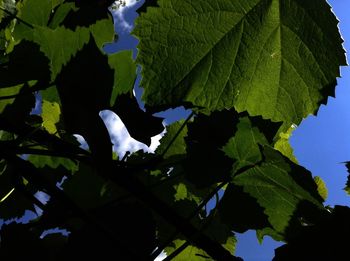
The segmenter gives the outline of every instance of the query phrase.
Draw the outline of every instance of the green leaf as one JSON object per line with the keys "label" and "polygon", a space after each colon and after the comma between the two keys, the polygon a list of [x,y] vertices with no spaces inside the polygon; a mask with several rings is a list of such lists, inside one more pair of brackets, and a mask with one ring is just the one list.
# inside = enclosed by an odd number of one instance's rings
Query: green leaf
{"label": "green leaf", "polygon": [[[18,94],[23,86],[23,84],[19,84],[21,85],[18,85],[6,88],[0,88],[0,97],[2,97],[16,95]],[[0,113],[2,113],[7,105],[12,104],[15,100],[15,98],[10,98],[12,99],[6,99],[0,100]]]}
{"label": "green leaf", "polygon": [[[212,216],[208,217],[208,220],[205,220],[202,229],[205,234],[215,241],[220,243],[226,249],[233,254],[235,250],[236,243],[236,239],[234,235],[228,227],[224,224],[222,224],[219,215],[215,214]],[[179,254],[171,260],[183,261],[192,260],[213,260],[206,252],[194,246],[189,245]],[[173,241],[172,245],[168,246],[164,251],[169,255],[187,241],[178,239]]]}
{"label": "green leaf", "polygon": [[328,196],[328,190],[326,184],[319,176],[315,176],[314,179],[315,182],[317,186],[317,190],[319,194],[322,198],[324,200],[326,200]]}
{"label": "green leaf", "polygon": [[62,23],[69,12],[74,9],[75,5],[74,3],[63,3],[56,9],[53,17],[49,24],[49,27],[53,29],[54,29],[60,25]]}
{"label": "green leaf", "polygon": [[290,138],[295,128],[294,125],[293,126],[289,128],[286,132],[283,132],[279,133],[279,138],[274,145],[274,148],[279,151],[285,156],[295,163],[297,164],[298,163],[296,158],[294,155],[293,149],[290,144],[289,141]]}
{"label": "green leaf", "polygon": [[[178,261],[186,261],[190,260],[197,261],[206,261],[210,260],[213,261],[213,259],[204,251],[194,246],[191,245],[187,247],[181,253],[171,260]],[[169,255],[185,243],[187,242],[183,240],[175,240],[172,246],[165,247],[165,251],[167,255]]]}
{"label": "green leaf", "polygon": [[131,92],[132,92],[136,78],[136,65],[132,58],[132,51],[126,50],[127,51],[122,51],[112,54],[108,56],[108,62],[110,67],[114,69],[114,85],[113,90],[110,101],[110,106],[114,106],[117,96]]}
{"label": "green leaf", "polygon": [[258,162],[262,159],[260,150],[259,145],[266,145],[268,144],[267,140],[257,127],[253,127],[249,118],[248,117],[240,118],[239,124],[238,122],[237,126],[237,130],[234,137],[231,138],[228,142],[223,148],[223,150],[228,157],[232,158],[235,162],[233,166],[232,174],[234,174],[243,167],[252,166]]}
{"label": "green leaf", "polygon": [[29,161],[37,168],[42,168],[49,167],[53,169],[59,168],[60,166],[63,167],[68,170],[71,174],[77,171],[78,167],[77,162],[74,161],[70,159],[59,157],[55,157],[40,155],[31,155],[28,157],[28,161]]}
{"label": "green leaf", "polygon": [[44,100],[42,102],[42,114],[41,114],[43,121],[43,127],[51,134],[56,134],[57,132],[56,124],[60,121],[60,116],[61,112],[59,104],[55,102],[51,102]]}
{"label": "green leaf", "polygon": [[109,17],[108,19],[99,20],[94,24],[89,27],[89,29],[93,36],[96,42],[97,46],[101,48],[101,50],[105,43],[111,43],[113,42],[115,37],[114,26],[113,20]]}
{"label": "green leaf", "polygon": [[[173,156],[186,154],[186,144],[184,139],[187,135],[187,126],[186,126],[181,130],[182,125],[184,124],[184,120],[180,120],[170,125],[166,126],[166,132],[160,141],[160,145],[158,146],[156,150],[156,154],[160,155],[164,153],[164,158],[166,159]],[[166,152],[165,149],[170,145],[171,145]],[[171,141],[175,138],[173,142]]]}
{"label": "green leaf", "polygon": [[32,24],[33,25],[46,26],[52,11],[61,1],[53,0],[24,0],[23,2],[23,6],[21,9],[21,14],[20,18],[28,23]]}
{"label": "green leaf", "polygon": [[87,29],[77,29],[75,32],[70,30],[63,27],[58,27],[55,29],[51,29],[47,27],[39,27],[35,29],[33,39],[36,43],[40,45],[40,50],[48,57],[50,61],[51,79],[54,80],[63,67],[71,58],[78,50],[82,49],[83,45],[89,41],[89,34]]}
{"label": "green leaf", "polygon": [[20,40],[24,38],[28,40],[33,40],[33,31],[34,31],[32,27],[39,26],[46,26],[53,11],[56,6],[60,4],[63,1],[51,0],[25,0],[20,3],[19,2],[20,10],[18,15],[21,20],[26,23],[18,22],[15,28],[14,34],[15,40]]}
{"label": "green leaf", "polygon": [[287,228],[292,215],[297,209],[299,203],[303,201],[308,201],[322,209],[322,205],[323,199],[319,196],[316,185],[309,172],[305,169],[288,161],[278,152],[268,147],[264,147],[263,151],[265,160],[262,164],[249,169],[243,173],[233,178],[233,183],[237,185],[242,186],[244,191],[254,197],[257,201],[264,209],[269,221],[275,230],[282,233]]}
{"label": "green leaf", "polygon": [[56,85],[51,87],[44,90],[41,90],[40,92],[42,99],[52,103],[56,103],[60,105],[61,104]]}
{"label": "green leaf", "polygon": [[325,0],[293,0],[287,1],[273,0],[214,0],[209,2],[205,0],[191,1],[176,1],[158,0],[159,8],[149,7],[147,12],[142,14],[137,20],[134,33],[140,41],[138,46],[139,52],[137,60],[142,66],[142,85],[145,89],[143,97],[146,105],[156,110],[177,106],[188,102],[207,111],[220,110],[233,107],[239,112],[248,111],[250,115],[261,115],[272,120],[298,124],[306,116],[317,111],[319,104],[326,101],[328,95],[334,94],[336,79],[339,75],[339,66],[346,64],[342,42],[337,26],[338,22]]}

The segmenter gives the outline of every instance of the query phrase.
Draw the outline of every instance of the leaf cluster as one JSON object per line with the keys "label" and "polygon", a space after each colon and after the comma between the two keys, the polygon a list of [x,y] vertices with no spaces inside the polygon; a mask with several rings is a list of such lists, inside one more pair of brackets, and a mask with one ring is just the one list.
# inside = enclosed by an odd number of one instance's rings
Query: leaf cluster
{"label": "leaf cluster", "polygon": [[[260,242],[266,235],[287,244],[276,250],[275,260],[303,259],[319,256],[319,248],[330,250],[325,254],[328,259],[345,251],[346,245],[339,243],[325,243],[323,233],[330,239],[348,231],[349,208],[339,206],[331,209],[323,205],[328,192],[323,181],[298,164],[288,142],[293,126],[312,113],[333,94],[340,67],[346,63],[335,18],[325,0],[291,1],[244,0],[146,1],[140,9],[133,34],[139,39],[137,60],[133,60],[131,50],[106,55],[103,46],[116,40],[110,6],[115,1],[21,0],[0,0],[0,218],[7,221],[1,228],[0,259],[60,260],[64,259],[107,260],[112,256],[117,260],[153,260],[164,250],[168,260],[242,260],[234,255],[236,242],[235,233],[255,229]],[[113,157],[111,136],[99,114],[104,109],[119,116],[134,139],[150,146],[152,136],[164,132],[163,119],[152,115],[157,112],[183,105],[193,111],[189,117],[167,126],[160,145],[152,155],[139,151],[119,159]],[[133,93],[138,64],[142,67],[143,100],[146,110],[141,109]],[[12,220],[38,208],[43,212],[25,225]],[[55,233],[44,236],[46,231],[57,227],[69,232],[64,235]],[[81,148],[75,134],[83,135],[89,149]],[[44,203],[36,196],[38,192],[49,196],[48,202]]]}

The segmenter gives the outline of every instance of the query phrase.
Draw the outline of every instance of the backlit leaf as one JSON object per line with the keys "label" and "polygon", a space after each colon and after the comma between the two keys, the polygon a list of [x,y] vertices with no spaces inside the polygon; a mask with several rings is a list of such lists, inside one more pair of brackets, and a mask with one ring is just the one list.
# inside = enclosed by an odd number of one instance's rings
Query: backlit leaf
{"label": "backlit leaf", "polygon": [[238,111],[248,111],[250,115],[261,115],[272,120],[298,124],[308,114],[316,112],[321,102],[325,102],[328,95],[333,95],[336,79],[339,75],[339,65],[346,64],[341,38],[337,29],[337,21],[326,0],[292,0],[288,1],[274,0],[218,0],[178,1],[158,0],[159,7],[151,7],[138,18],[134,34],[140,39],[138,61],[142,66],[142,85],[145,89],[144,98],[146,105],[156,110],[173,107],[189,102],[210,111],[233,107]]}
{"label": "backlit leaf", "polygon": [[42,114],[41,114],[43,121],[43,127],[51,134],[56,134],[57,132],[56,124],[59,122],[60,118],[60,107],[58,103],[53,102],[49,102],[45,100],[43,100],[42,105]]}
{"label": "backlit leaf", "polygon": [[295,165],[287,161],[276,151],[267,147],[264,150],[264,157],[266,161],[262,164],[249,169],[245,172],[235,177],[233,183],[242,186],[244,191],[254,197],[260,205],[264,208],[269,221],[275,230],[282,232],[285,230],[292,215],[296,210],[299,203],[303,201],[308,201],[322,209],[322,199],[318,194],[317,187],[308,171],[299,166]]}

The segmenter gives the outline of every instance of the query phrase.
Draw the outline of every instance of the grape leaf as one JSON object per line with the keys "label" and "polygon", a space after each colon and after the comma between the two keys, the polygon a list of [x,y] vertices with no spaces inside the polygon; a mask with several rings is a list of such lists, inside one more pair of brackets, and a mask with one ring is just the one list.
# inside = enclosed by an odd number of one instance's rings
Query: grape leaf
{"label": "grape leaf", "polygon": [[111,68],[113,68],[115,73],[114,78],[114,86],[110,101],[110,106],[113,106],[115,102],[118,95],[125,94],[132,91],[133,89],[136,78],[136,65],[132,58],[132,51],[127,50],[125,51],[121,51],[114,54],[108,55],[108,62]]}
{"label": "grape leaf", "polygon": [[268,143],[265,137],[258,128],[252,126],[250,119],[247,117],[242,117],[237,125],[237,130],[234,137],[231,138],[228,142],[223,148],[223,150],[227,156],[235,160],[233,167],[232,174],[234,174],[242,168],[248,166],[252,166],[258,162],[262,159],[260,150],[259,145],[267,145]]}
{"label": "grape leaf", "polygon": [[322,209],[322,205],[323,199],[318,195],[317,186],[314,182],[309,172],[305,169],[288,161],[278,152],[268,147],[264,147],[263,154],[265,161],[261,164],[249,169],[243,173],[234,177],[233,183],[237,185],[242,186],[244,191],[254,197],[260,205],[264,208],[269,221],[275,230],[283,233],[287,227],[292,215],[301,201],[308,201]]}
{"label": "grape leaf", "polygon": [[60,108],[59,104],[55,102],[51,102],[44,100],[42,102],[42,111],[41,115],[43,120],[43,127],[51,134],[56,134],[57,132],[56,124],[59,122],[60,118]]}
{"label": "grape leaf", "polygon": [[220,110],[234,107],[238,112],[248,111],[250,115],[261,115],[272,120],[298,124],[306,116],[317,111],[320,103],[324,103],[329,95],[333,95],[336,79],[339,75],[339,65],[346,65],[342,41],[337,26],[338,22],[326,1],[312,0],[307,1],[297,0],[284,1],[252,0],[239,0],[233,2],[229,0],[174,1],[158,0],[159,7],[151,7],[137,19],[134,33],[140,41],[138,46],[139,52],[137,60],[142,66],[142,85],[145,90],[143,98],[147,106],[157,110],[173,107],[189,102],[208,111]]}
{"label": "grape leaf", "polygon": [[[20,84],[18,85],[6,88],[0,88],[0,97],[4,97],[8,96],[17,95],[20,91],[23,86],[23,84]],[[8,99],[0,100],[0,113],[2,113],[6,107],[7,105],[12,104],[15,100],[15,98],[10,98],[12,99]]]}
{"label": "grape leaf", "polygon": [[[184,123],[183,119],[170,125],[166,126],[166,132],[160,141],[160,145],[157,148],[155,152],[156,154],[161,155],[163,154],[164,159],[169,159],[169,158],[187,154],[186,153],[186,144],[184,139],[187,135],[187,126],[184,126],[182,130],[181,129],[181,128]],[[172,145],[169,147],[167,146]]]}
{"label": "grape leaf", "polygon": [[325,183],[321,178],[322,177],[316,176],[315,175],[314,180],[317,186],[317,190],[319,194],[322,198],[324,200],[326,200],[328,196],[328,191],[327,187]]}
{"label": "grape leaf", "polygon": [[43,168],[48,167],[52,169],[55,169],[60,167],[60,166],[65,168],[71,174],[77,171],[78,170],[78,166],[77,162],[73,161],[73,160],[60,157],[56,157],[40,155],[31,155],[28,157],[28,161],[29,161],[37,168]]}
{"label": "grape leaf", "polygon": [[294,125],[293,126],[289,128],[286,132],[283,132],[279,133],[279,138],[274,145],[274,148],[279,151],[285,156],[295,163],[297,163],[297,159],[296,158],[294,155],[293,149],[290,144],[289,141],[290,138],[295,128]]}
{"label": "grape leaf", "polygon": [[82,49],[83,45],[89,41],[89,35],[87,30],[83,29],[72,31],[63,27],[58,27],[54,30],[46,27],[38,27],[34,32],[34,41],[40,45],[40,50],[49,58],[50,62],[51,75],[51,79],[54,80],[63,67],[71,58],[78,50]]}
{"label": "grape leaf", "polygon": [[64,3],[60,5],[54,10],[54,14],[51,20],[50,22],[49,20],[49,27],[53,29],[57,28],[62,23],[69,12],[74,9],[74,3]]}
{"label": "grape leaf", "polygon": [[[206,252],[194,246],[190,245],[189,245],[178,255],[171,260],[180,261],[186,261],[191,260],[196,261],[213,260]],[[168,256],[178,248],[182,246],[182,245],[187,242],[183,240],[175,240],[172,245],[165,248],[165,251]]]}
{"label": "grape leaf", "polygon": [[19,40],[24,38],[28,40],[32,40],[33,36],[34,27],[39,26],[46,26],[55,7],[64,1],[50,0],[25,0],[18,4],[20,7],[18,16],[23,22],[19,21],[15,28],[13,34],[16,40]]}

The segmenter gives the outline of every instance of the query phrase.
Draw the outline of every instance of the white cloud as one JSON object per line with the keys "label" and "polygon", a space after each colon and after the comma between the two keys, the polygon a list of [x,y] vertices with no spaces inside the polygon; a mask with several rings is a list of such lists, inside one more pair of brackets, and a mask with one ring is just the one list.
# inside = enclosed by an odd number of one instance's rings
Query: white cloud
{"label": "white cloud", "polygon": [[151,138],[151,144],[149,147],[146,145],[132,138],[129,134],[124,124],[117,114],[107,110],[100,112],[100,115],[104,121],[109,131],[111,138],[112,142],[114,145],[114,150],[118,155],[121,159],[127,151],[131,152],[135,152],[142,149],[143,151],[153,153],[160,143],[159,141],[165,132],[157,135]]}
{"label": "white cloud", "polygon": [[[122,30],[129,32],[130,32],[132,28],[132,24],[128,23],[125,17],[125,14],[127,10],[131,8],[140,1],[134,0],[120,0],[115,2],[114,6],[118,8],[115,10],[111,10],[114,16],[115,22],[119,26],[120,26]],[[125,5],[120,3],[123,3],[124,1]]]}

